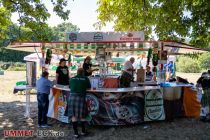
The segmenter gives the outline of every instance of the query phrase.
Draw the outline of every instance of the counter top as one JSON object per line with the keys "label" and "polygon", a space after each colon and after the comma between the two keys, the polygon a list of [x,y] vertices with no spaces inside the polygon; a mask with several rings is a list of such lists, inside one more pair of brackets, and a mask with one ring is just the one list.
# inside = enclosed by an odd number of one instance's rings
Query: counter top
{"label": "counter top", "polygon": [[137,87],[123,88],[104,88],[94,89],[86,90],[89,92],[129,92],[140,91],[151,90],[156,89],[160,89],[160,87],[158,86],[145,86],[141,87]]}
{"label": "counter top", "polygon": [[[140,91],[151,90],[156,89],[160,89],[160,86],[145,86],[141,87],[137,87],[123,88],[106,88],[90,89],[86,91],[89,92],[114,92],[112,93],[116,92],[114,93],[121,92],[127,92]],[[68,86],[56,85],[55,84],[54,88],[67,91],[71,91],[70,90]]]}

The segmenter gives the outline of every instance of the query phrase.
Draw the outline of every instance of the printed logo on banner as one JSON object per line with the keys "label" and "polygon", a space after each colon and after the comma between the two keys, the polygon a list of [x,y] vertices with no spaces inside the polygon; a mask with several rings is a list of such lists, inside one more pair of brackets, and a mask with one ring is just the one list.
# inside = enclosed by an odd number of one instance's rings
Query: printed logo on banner
{"label": "printed logo on banner", "polygon": [[93,95],[89,94],[87,95],[86,96],[86,100],[88,111],[90,115],[96,115],[98,112],[99,108],[99,104],[98,99]]}
{"label": "printed logo on banner", "polygon": [[126,106],[119,106],[116,110],[116,114],[118,119],[128,119],[132,116],[132,112],[130,108]]}
{"label": "printed logo on banner", "polygon": [[162,120],[166,119],[165,118],[163,104],[163,99],[162,95],[161,90],[149,90],[145,95],[145,121]]}
{"label": "printed logo on banner", "polygon": [[133,34],[132,33],[128,33],[127,36],[129,37],[133,37]]}
{"label": "printed logo on banner", "polygon": [[59,96],[58,113],[58,120],[62,122],[68,123],[68,117],[66,116],[64,116],[65,110],[66,104],[67,106],[67,101],[65,96],[64,93]]}
{"label": "printed logo on banner", "polygon": [[69,40],[73,42],[76,40],[77,40],[77,34],[75,33],[70,33],[69,36]]}
{"label": "printed logo on banner", "polygon": [[93,40],[96,41],[102,41],[103,39],[103,34],[99,32],[98,32],[94,34]]}

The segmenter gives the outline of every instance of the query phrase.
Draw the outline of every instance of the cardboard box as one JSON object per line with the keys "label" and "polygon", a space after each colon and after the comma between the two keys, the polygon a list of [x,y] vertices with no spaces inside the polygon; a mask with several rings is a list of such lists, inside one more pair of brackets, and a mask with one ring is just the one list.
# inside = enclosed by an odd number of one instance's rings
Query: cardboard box
{"label": "cardboard box", "polygon": [[142,69],[138,69],[137,72],[137,82],[144,82],[145,81],[145,77],[146,73],[145,74],[145,69],[141,68]]}

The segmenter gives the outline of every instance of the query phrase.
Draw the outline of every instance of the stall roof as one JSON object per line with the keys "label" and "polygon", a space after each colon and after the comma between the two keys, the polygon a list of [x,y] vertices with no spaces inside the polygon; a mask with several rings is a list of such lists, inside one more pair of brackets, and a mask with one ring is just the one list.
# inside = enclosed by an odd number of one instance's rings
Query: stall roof
{"label": "stall roof", "polygon": [[[209,52],[210,50],[210,49],[206,49],[200,48],[184,43],[173,41],[114,41],[110,42],[102,41],[95,41],[93,42],[17,42],[13,43],[6,48],[11,49],[24,51],[33,52],[41,52],[41,46],[44,44],[46,48],[50,48],[54,50],[55,52],[59,54],[59,52],[63,50],[66,45],[70,52],[75,52],[75,54],[78,54],[78,52],[85,55],[89,53],[95,53],[95,49],[91,47],[91,45],[93,46],[97,44],[101,44],[106,46],[107,51],[122,52],[133,51],[137,52],[142,51],[146,51],[155,44],[159,46],[163,46],[162,50],[167,50],[169,55],[180,55],[188,53],[188,54]],[[126,47],[129,46],[134,45],[135,43],[135,47]]]}

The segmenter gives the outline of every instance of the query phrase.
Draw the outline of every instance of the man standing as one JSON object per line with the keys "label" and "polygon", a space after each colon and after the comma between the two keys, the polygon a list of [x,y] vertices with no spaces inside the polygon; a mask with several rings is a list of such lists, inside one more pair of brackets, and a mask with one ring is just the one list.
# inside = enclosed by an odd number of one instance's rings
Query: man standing
{"label": "man standing", "polygon": [[99,66],[97,65],[92,65],[91,62],[91,58],[92,57],[88,56],[84,59],[83,67],[84,71],[84,75],[87,76],[91,76],[93,71],[97,71],[99,69],[91,69],[92,66]]}
{"label": "man standing", "polygon": [[47,123],[47,116],[49,101],[48,96],[50,92],[50,87],[51,89],[53,85],[52,83],[48,78],[49,73],[45,71],[42,74],[41,78],[39,80],[38,79],[36,83],[37,89],[37,93],[38,109],[38,127],[46,128],[50,126]]}
{"label": "man standing", "polygon": [[131,83],[134,79],[133,75],[134,75],[135,70],[133,66],[134,61],[135,63],[135,58],[131,57],[129,61],[126,61],[124,65],[124,69],[120,79],[120,86],[123,87],[130,87],[130,81]]}

